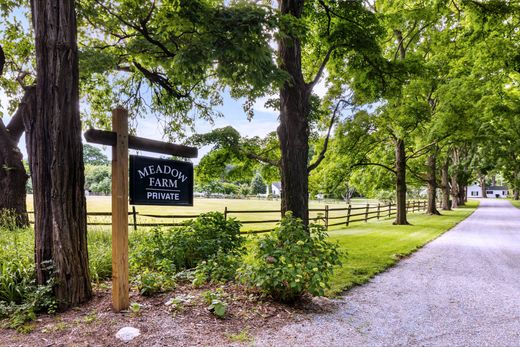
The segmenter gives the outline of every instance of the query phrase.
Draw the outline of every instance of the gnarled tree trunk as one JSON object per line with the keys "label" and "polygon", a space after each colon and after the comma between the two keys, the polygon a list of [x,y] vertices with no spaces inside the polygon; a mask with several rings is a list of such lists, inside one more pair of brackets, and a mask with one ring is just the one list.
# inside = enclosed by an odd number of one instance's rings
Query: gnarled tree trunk
{"label": "gnarled tree trunk", "polygon": [[28,177],[23,164],[23,157],[18,147],[18,143],[24,131],[23,118],[31,118],[35,103],[35,91],[34,87],[28,87],[18,109],[6,127],[0,118],[0,190],[3,192],[0,195],[0,210],[9,210],[15,212],[16,222],[18,226],[25,227],[29,225],[26,203],[26,185]]}
{"label": "gnarled tree trunk", "polygon": [[[89,300],[92,295],[88,266],[86,216],[86,203],[84,193],[84,168],[82,155],[81,128],[79,109],[79,81],[76,33],[75,2],[64,0],[31,0],[32,11],[35,34],[37,73],[36,96],[36,110],[32,119],[25,119],[26,134],[34,193],[35,217],[35,252],[37,277],[38,283],[44,283],[52,277],[56,280],[54,291],[60,309],[65,309]],[[52,270],[47,269],[50,262],[53,266]]]}
{"label": "gnarled tree trunk", "polygon": [[428,192],[427,191],[428,198],[427,205],[427,209],[426,213],[432,215],[440,215],[440,213],[437,209],[436,203],[437,185],[437,176],[436,178],[437,164],[436,151],[430,155],[427,160],[427,164],[428,170],[427,176]]}
{"label": "gnarled tree trunk", "polygon": [[[280,124],[277,130],[281,148],[281,183],[282,187],[281,198],[281,204],[282,214],[288,211],[292,211],[294,216],[302,219],[306,225],[308,221],[308,154],[309,120],[311,88],[304,81],[301,64],[301,43],[299,38],[291,36],[285,36],[278,41],[278,53],[280,61],[280,67],[288,73],[290,78],[282,87],[280,91]],[[303,10],[304,1],[282,0],[278,4],[282,15],[290,15],[296,18],[300,18]]]}
{"label": "gnarled tree trunk", "polygon": [[[21,227],[25,227],[29,225],[28,216],[26,206],[26,183],[28,178],[22,161],[23,157],[18,147],[18,142],[24,132],[22,114],[30,109],[26,105],[34,101],[34,88],[28,88],[23,98],[18,110],[6,126],[0,118],[0,192],[0,211],[8,211],[15,214],[16,224]],[[5,62],[5,56],[2,48],[0,45],[0,76],[2,76]]]}
{"label": "gnarled tree trunk", "polygon": [[404,140],[398,138],[395,142],[395,154],[396,164],[395,168],[396,180],[396,218],[394,222],[395,225],[408,225],[407,217],[406,202],[406,195],[407,191],[406,180],[406,160],[405,145]]}

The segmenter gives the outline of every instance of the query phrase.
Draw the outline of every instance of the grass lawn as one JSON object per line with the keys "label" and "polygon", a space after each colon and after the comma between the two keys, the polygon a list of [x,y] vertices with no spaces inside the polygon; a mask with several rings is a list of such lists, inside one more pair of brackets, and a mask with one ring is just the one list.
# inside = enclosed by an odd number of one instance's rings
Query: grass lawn
{"label": "grass lawn", "polygon": [[510,203],[517,208],[520,208],[520,200],[511,200],[513,199],[509,200]]}
{"label": "grass lawn", "polygon": [[363,224],[356,224],[346,229],[329,232],[331,239],[338,241],[342,250],[346,250],[348,254],[343,260],[343,266],[336,270],[332,282],[332,287],[328,294],[335,295],[356,285],[362,284],[394,264],[403,257],[412,253],[424,245],[442,234],[470,215],[478,205],[478,201],[469,201],[465,206],[452,211],[443,211],[443,216],[432,216],[416,213],[407,215],[411,226],[393,226],[390,220]]}
{"label": "grass lawn", "polygon": [[[172,215],[198,215],[202,213],[213,211],[224,212],[225,206],[230,211],[253,210],[280,210],[280,200],[247,199],[220,199],[194,198],[194,206],[136,206],[136,211],[138,212],[137,223],[165,223],[180,222],[186,218],[177,218],[173,220],[170,218],[154,218],[139,216],[139,214]],[[111,212],[111,196],[87,196],[87,208],[88,212]],[[234,217],[242,221],[267,220],[276,220],[280,218],[280,212],[264,213],[252,213],[229,213],[228,217]],[[347,205],[343,202],[338,200],[335,203],[319,201],[310,201],[309,206],[312,209],[323,209],[328,204],[331,208],[336,207],[346,207]],[[252,223],[243,225],[242,230],[256,230],[273,228],[277,223]],[[352,199],[352,205],[356,205],[377,204],[377,200],[365,199]],[[98,216],[88,216],[89,223],[102,222],[110,222],[110,217]],[[33,211],[33,199],[32,195],[28,195],[27,202],[28,210]],[[330,211],[330,217],[345,215],[346,211]],[[314,211],[309,214],[311,218],[317,217],[318,213]],[[129,211],[133,210],[130,205]],[[132,223],[131,217],[128,222]]]}

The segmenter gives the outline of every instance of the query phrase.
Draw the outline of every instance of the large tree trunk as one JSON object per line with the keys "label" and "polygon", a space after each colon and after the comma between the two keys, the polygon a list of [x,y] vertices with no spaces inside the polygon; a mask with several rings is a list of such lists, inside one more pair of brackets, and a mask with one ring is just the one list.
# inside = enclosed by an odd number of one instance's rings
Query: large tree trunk
{"label": "large tree trunk", "polygon": [[[308,221],[308,142],[309,132],[308,119],[310,108],[310,99],[311,89],[304,81],[301,64],[301,45],[299,37],[285,36],[278,41],[278,53],[280,61],[280,67],[289,74],[290,78],[282,87],[280,91],[280,124],[277,130],[281,149],[281,183],[282,187],[281,198],[281,204],[282,214],[288,211],[292,211],[294,216],[302,219],[306,225]],[[303,8],[303,1],[281,0],[279,4],[280,12],[284,15],[290,15],[300,19]]]}
{"label": "large tree trunk", "polygon": [[450,195],[451,193],[452,202],[451,207],[453,208],[457,208],[459,204],[458,205],[459,199],[459,187],[455,176],[452,176],[451,182],[452,180]]}
{"label": "large tree trunk", "polygon": [[0,210],[7,210],[12,211],[15,215],[17,226],[25,227],[29,225],[28,216],[26,206],[26,185],[28,177],[23,164],[23,157],[18,147],[19,140],[24,131],[23,120],[24,117],[30,118],[34,109],[35,97],[35,91],[34,87],[28,87],[18,109],[6,127],[0,118],[0,190],[3,192],[0,195]]}
{"label": "large tree trunk", "polygon": [[[56,280],[54,290],[59,309],[65,309],[89,300],[92,295],[88,266],[86,216],[86,205],[84,193],[84,168],[82,156],[81,129],[79,110],[79,79],[76,35],[75,2],[64,0],[31,0],[32,11],[35,34],[37,73],[36,98],[36,108],[33,119],[25,119],[30,166],[34,192],[35,216],[35,251],[37,278],[39,284],[44,283],[52,277]],[[52,263],[52,270],[47,266]]]}
{"label": "large tree trunk", "polygon": [[515,189],[513,193],[513,200],[519,200],[519,190],[517,189]]}
{"label": "large tree trunk", "polygon": [[[25,227],[29,225],[28,215],[26,208],[26,189],[27,175],[22,161],[23,157],[18,147],[19,140],[24,130],[23,123],[22,114],[28,110],[27,103],[34,102],[34,88],[28,88],[17,111],[7,126],[3,122],[0,117],[0,192],[0,213],[14,213],[16,225],[20,227]],[[0,45],[0,76],[2,76],[5,62],[5,56],[2,48]],[[4,220],[0,220],[0,223],[7,222]]]}
{"label": "large tree trunk", "polygon": [[445,162],[443,164],[441,170],[441,174],[442,196],[442,210],[446,211],[451,210],[450,201],[449,203],[450,195],[449,170],[449,158],[447,158]]}
{"label": "large tree trunk", "polygon": [[407,191],[406,180],[406,161],[405,144],[403,139],[397,139],[395,143],[396,175],[396,218],[394,222],[395,225],[408,225],[407,217],[406,202],[406,195]]}
{"label": "large tree trunk", "polygon": [[428,194],[427,209],[426,213],[432,215],[440,215],[440,213],[437,209],[436,203],[437,185],[437,180],[436,173],[437,169],[436,162],[437,162],[436,153],[432,153],[427,160],[428,174],[427,173]]}
{"label": "large tree trunk", "polygon": [[485,176],[483,175],[479,175],[479,181],[482,193],[482,198],[487,198],[486,188],[485,183]]}
{"label": "large tree trunk", "polygon": [[466,201],[466,187],[464,183],[459,179],[457,182],[457,186],[458,188],[457,193],[458,193],[457,197],[458,201],[458,206],[464,206]]}

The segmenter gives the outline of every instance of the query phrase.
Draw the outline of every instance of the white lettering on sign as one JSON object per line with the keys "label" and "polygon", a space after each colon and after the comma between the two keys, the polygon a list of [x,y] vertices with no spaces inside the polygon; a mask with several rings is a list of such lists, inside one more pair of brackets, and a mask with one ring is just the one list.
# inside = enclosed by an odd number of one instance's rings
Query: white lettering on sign
{"label": "white lettering on sign", "polygon": [[152,187],[171,188],[177,188],[177,180],[162,178],[163,179],[151,177],[149,179],[149,186]]}
{"label": "white lettering on sign", "polygon": [[188,177],[180,171],[168,165],[164,164],[165,165],[150,165],[140,170],[137,170],[140,180],[150,175],[159,174],[163,174],[170,175],[174,178],[180,179],[184,183]]}
{"label": "white lettering on sign", "polygon": [[147,192],[147,199],[151,199],[170,200],[180,200],[179,193],[161,192]]}

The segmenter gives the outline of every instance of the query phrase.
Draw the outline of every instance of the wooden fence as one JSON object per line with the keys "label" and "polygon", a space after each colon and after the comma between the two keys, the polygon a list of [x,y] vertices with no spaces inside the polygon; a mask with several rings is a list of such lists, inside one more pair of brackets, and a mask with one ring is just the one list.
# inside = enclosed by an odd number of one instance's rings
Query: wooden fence
{"label": "wooden fence", "polygon": [[[323,224],[327,230],[331,227],[343,225],[347,227],[351,224],[361,222],[366,222],[372,219],[378,219],[389,218],[396,214],[396,204],[384,204],[348,205],[345,207],[330,207],[327,205],[323,208],[309,208],[310,222]],[[133,205],[132,211],[129,211],[129,223],[135,230],[139,227],[170,226],[177,226],[182,225],[184,220],[197,218],[200,215],[172,215],[139,213]],[[252,230],[242,230],[243,233],[259,233],[268,232],[273,229],[273,224],[279,222],[281,217],[281,210],[230,210],[225,206],[224,211],[225,219],[245,214],[254,215],[279,214],[280,217],[276,218],[268,215],[268,218],[251,220],[236,218],[245,226],[252,224],[272,224],[267,228]],[[415,212],[424,211],[427,205],[426,201],[409,201],[407,204],[407,212]],[[87,217],[110,217],[112,212],[89,212]],[[105,221],[88,221],[88,225],[99,226],[108,226],[113,223]],[[160,222],[147,222],[151,219],[160,219]],[[34,214],[31,210],[28,214]]]}

